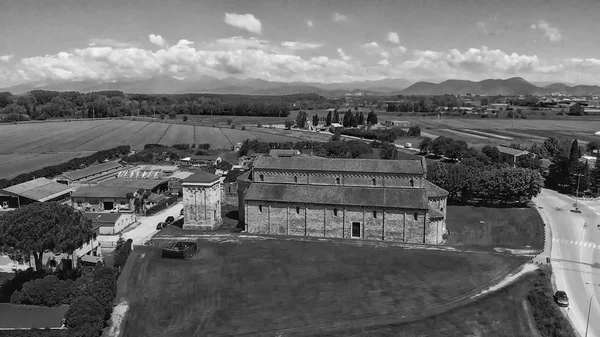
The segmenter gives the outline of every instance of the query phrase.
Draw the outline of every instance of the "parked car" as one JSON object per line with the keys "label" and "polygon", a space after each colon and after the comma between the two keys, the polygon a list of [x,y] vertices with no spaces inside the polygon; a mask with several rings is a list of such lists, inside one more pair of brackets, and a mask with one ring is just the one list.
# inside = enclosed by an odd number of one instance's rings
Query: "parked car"
{"label": "parked car", "polygon": [[172,216],[168,216],[165,221],[166,224],[170,224],[170,223],[174,222],[174,217]]}
{"label": "parked car", "polygon": [[559,306],[562,307],[568,307],[569,305],[569,300],[567,295],[565,291],[557,291],[554,296],[554,299]]}
{"label": "parked car", "polygon": [[[184,211],[183,208],[180,212],[180,215],[183,216],[184,215]],[[600,225],[599,226],[600,228]]]}
{"label": "parked car", "polygon": [[159,222],[156,227],[156,230],[160,230],[166,227],[166,226],[163,222]]}

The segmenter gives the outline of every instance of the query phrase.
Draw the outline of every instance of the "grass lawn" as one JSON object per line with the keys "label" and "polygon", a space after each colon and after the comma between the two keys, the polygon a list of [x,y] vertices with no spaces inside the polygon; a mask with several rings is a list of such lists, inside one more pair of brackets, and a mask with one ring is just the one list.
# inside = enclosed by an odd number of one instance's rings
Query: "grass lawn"
{"label": "grass lawn", "polygon": [[403,324],[394,324],[363,329],[356,329],[339,333],[324,333],[319,336],[340,337],[368,336],[373,337],[420,336],[458,337],[471,336],[502,337],[527,336],[538,336],[533,320],[530,316],[531,308],[525,309],[528,304],[527,293],[535,276],[530,274],[510,286],[499,291],[479,299],[465,306],[432,317]]}
{"label": "grass lawn", "polygon": [[12,279],[15,275],[15,273],[0,273],[0,286],[4,281]]}
{"label": "grass lawn", "polygon": [[137,258],[129,277],[121,288],[133,290],[125,294],[131,306],[122,327],[123,336],[208,336],[231,335],[274,336],[281,332],[290,335],[308,336],[344,330],[356,325],[363,327],[376,324],[415,320],[459,305],[522,263],[524,259],[498,254],[478,254],[409,249],[381,245],[368,247],[354,243],[336,242],[332,243],[286,240],[259,240],[240,237],[219,242],[199,240],[199,252],[188,261],[162,259],[158,248],[136,247],[133,258]]}
{"label": "grass lawn", "polygon": [[544,226],[538,212],[533,208],[502,208],[471,206],[447,206],[447,227],[450,233],[448,244],[453,245],[481,246],[490,247],[499,247],[521,249],[543,249],[544,233]]}

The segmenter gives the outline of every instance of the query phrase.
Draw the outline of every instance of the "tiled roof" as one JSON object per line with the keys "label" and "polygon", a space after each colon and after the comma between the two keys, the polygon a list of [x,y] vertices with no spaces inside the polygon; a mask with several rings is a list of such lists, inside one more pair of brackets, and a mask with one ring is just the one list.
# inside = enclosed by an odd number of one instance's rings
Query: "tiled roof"
{"label": "tiled roof", "polygon": [[74,190],[74,188],[45,178],[38,178],[36,179],[19,184],[8,187],[4,191],[23,197],[41,202],[49,200],[70,192]]}
{"label": "tiled roof", "polygon": [[444,189],[438,186],[427,180],[424,180],[424,186],[427,192],[427,196],[430,198],[441,197],[447,197],[449,193]]}
{"label": "tiled roof", "polygon": [[516,156],[529,153],[528,151],[510,148],[510,147],[503,146],[499,146],[497,147],[500,153],[508,154],[511,155]]}
{"label": "tiled roof", "polygon": [[182,180],[183,184],[188,183],[209,183],[217,181],[221,178],[213,174],[203,171],[198,171],[198,172]]}
{"label": "tiled roof", "polygon": [[436,209],[430,207],[428,212],[429,216],[429,218],[444,218],[444,214],[440,211]]}
{"label": "tiled roof", "polygon": [[105,186],[97,185],[92,186],[83,186],[78,188],[71,196],[75,198],[79,197],[86,198],[126,198],[126,195],[131,192],[131,193],[135,192],[135,189],[118,187]]}
{"label": "tiled roof", "polygon": [[426,174],[426,169],[422,160],[418,157],[414,160],[389,160],[367,159],[346,159],[311,157],[269,157],[263,156],[257,158],[254,163],[254,169],[260,169],[294,171],[319,171],[342,172],[373,173],[408,174]]}
{"label": "tiled roof", "polygon": [[71,180],[78,180],[108,171],[115,171],[124,167],[120,164],[115,162],[109,162],[95,165],[79,170],[72,171],[66,172],[60,175],[67,178]]}
{"label": "tiled roof", "polygon": [[321,204],[349,206],[357,206],[391,208],[428,209],[428,202],[424,189],[408,188],[381,188],[334,186],[304,185],[278,184],[255,183],[250,186],[247,192],[245,199],[255,201],[285,202],[290,203]]}
{"label": "tiled roof", "polygon": [[97,213],[91,212],[89,213],[84,213],[84,216],[92,221],[92,222],[97,223],[109,223],[113,224],[121,217],[121,213]]}
{"label": "tiled roof", "polygon": [[159,185],[168,181],[168,179],[159,180],[149,179],[124,179],[118,178],[98,183],[99,186],[114,187],[128,189],[133,192],[138,189],[142,189],[151,190],[155,188]]}

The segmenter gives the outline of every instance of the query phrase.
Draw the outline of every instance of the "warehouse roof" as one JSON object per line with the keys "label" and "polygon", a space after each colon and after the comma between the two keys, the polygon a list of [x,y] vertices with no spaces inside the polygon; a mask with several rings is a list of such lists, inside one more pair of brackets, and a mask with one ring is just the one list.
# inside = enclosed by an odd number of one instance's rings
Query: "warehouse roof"
{"label": "warehouse roof", "polygon": [[400,174],[426,174],[426,165],[423,159],[391,160],[363,159],[344,159],[332,158],[310,157],[273,157],[261,156],[254,161],[254,169],[280,170],[291,171],[319,171],[342,172],[377,173]]}
{"label": "warehouse roof", "polygon": [[126,179],[118,178],[98,183],[98,185],[108,187],[113,187],[124,188],[129,189],[132,193],[138,189],[142,189],[151,190],[168,181],[168,179],[157,180],[151,179]]}
{"label": "warehouse roof", "polygon": [[251,185],[247,192],[245,199],[255,201],[283,202],[292,203],[319,204],[350,206],[379,207],[388,208],[428,209],[428,203],[425,191],[424,189],[411,188],[379,188],[363,187],[335,186],[303,185],[279,184],[269,184],[261,183]]}
{"label": "warehouse roof", "polygon": [[77,198],[77,197],[84,198],[126,198],[127,194],[135,192],[135,189],[119,187],[106,186],[96,185],[91,186],[85,186],[79,187],[74,193],[73,191],[72,197]]}
{"label": "warehouse roof", "polygon": [[116,171],[124,167],[120,164],[115,162],[107,162],[100,164],[91,166],[83,169],[73,171],[65,172],[59,176],[65,177],[73,181],[78,180],[89,177],[109,171]]}
{"label": "warehouse roof", "polygon": [[76,189],[45,178],[38,178],[33,180],[5,188],[4,191],[16,196],[24,197],[33,200],[42,202],[50,200],[73,191]]}

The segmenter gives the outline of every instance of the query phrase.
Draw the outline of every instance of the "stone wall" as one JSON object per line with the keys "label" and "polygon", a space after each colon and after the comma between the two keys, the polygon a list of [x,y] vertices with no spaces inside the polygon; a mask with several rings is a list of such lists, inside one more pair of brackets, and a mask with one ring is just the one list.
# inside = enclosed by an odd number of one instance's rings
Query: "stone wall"
{"label": "stone wall", "polygon": [[222,190],[220,182],[211,186],[191,185],[183,185],[183,191],[184,229],[215,229],[221,222],[221,210]]}
{"label": "stone wall", "polygon": [[[252,201],[246,201],[245,206],[247,226],[247,231],[253,233],[338,238],[349,238],[435,244],[439,244],[445,227],[443,220],[430,222],[424,210],[382,209],[351,207],[337,209],[332,206],[277,203],[263,203]],[[359,237],[352,237],[352,222],[360,223]]]}

